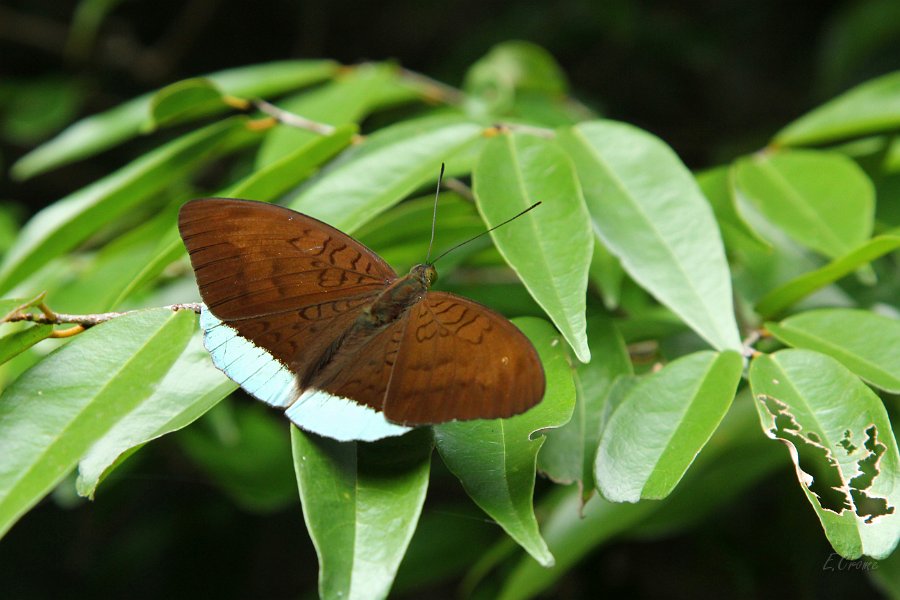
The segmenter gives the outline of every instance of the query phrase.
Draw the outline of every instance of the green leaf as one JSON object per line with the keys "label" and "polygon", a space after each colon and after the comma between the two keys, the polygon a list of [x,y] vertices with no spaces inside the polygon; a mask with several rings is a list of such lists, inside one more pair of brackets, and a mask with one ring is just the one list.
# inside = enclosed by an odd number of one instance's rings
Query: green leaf
{"label": "green leaf", "polygon": [[236,118],[218,122],[174,140],[152,151],[113,173],[51,205],[38,213],[24,227],[16,244],[6,255],[0,267],[0,290],[8,289],[42,266],[81,243],[106,224],[116,220],[135,206],[150,198],[212,156],[215,150],[233,134],[243,129],[244,118]]}
{"label": "green leaf", "polygon": [[874,213],[874,188],[871,181],[856,163],[842,154],[814,151],[787,151],[771,154],[759,154],[739,160],[735,166],[735,182],[741,191],[771,223],[782,229],[796,241],[822,254],[833,258],[844,254],[868,239],[872,232]]}
{"label": "green leaf", "polygon": [[879,559],[889,555],[900,539],[900,515],[896,508],[900,499],[900,457],[888,417],[881,400],[854,375],[834,359],[814,351],[789,349],[755,358],[750,367],[750,381],[763,429],[766,435],[787,445],[803,490],[817,514],[834,549],[845,558],[855,559],[864,554]]}
{"label": "green leaf", "polygon": [[594,463],[601,435],[601,425],[608,397],[618,376],[632,375],[632,365],[623,339],[614,324],[608,319],[595,317],[588,321],[589,346],[592,358],[589,363],[577,365],[574,371],[576,398],[575,409],[571,420],[560,428],[549,430],[538,457],[538,469],[557,483],[571,483],[577,481],[582,489],[584,496],[589,496],[595,487],[594,480]]}
{"label": "green leaf", "polygon": [[202,468],[234,502],[245,510],[258,513],[267,513],[285,509],[296,502],[296,489],[290,454],[290,440],[285,417],[260,402],[236,403],[225,401],[217,404],[196,424],[181,431],[175,438],[192,461]]}
{"label": "green leaf", "polygon": [[233,186],[223,196],[268,201],[275,200],[315,173],[317,169],[346,147],[357,132],[356,125],[346,125],[338,128],[328,136],[317,136],[276,160],[260,168]]}
{"label": "green leaf", "polygon": [[[468,121],[455,119],[436,122],[434,127],[425,131],[410,132],[411,136],[398,139],[367,152],[363,150],[310,183],[297,198],[287,204],[290,208],[324,221],[344,232],[351,233],[376,215],[397,203],[418,188],[437,179],[441,162],[449,160],[453,155],[479,139],[481,132],[481,126]],[[391,136],[391,128],[386,128],[366,140],[361,146],[378,143],[378,136]]]}
{"label": "green leaf", "polygon": [[520,134],[501,134],[490,140],[485,147],[473,173],[474,190],[479,210],[489,226],[495,226],[541,200],[542,206],[491,234],[496,246],[508,264],[512,266],[529,292],[555,324],[582,362],[590,361],[585,321],[587,280],[592,254],[592,237],[589,218],[571,165],[553,141],[532,135]]}
{"label": "green leaf", "polygon": [[589,271],[589,281],[598,288],[604,305],[608,310],[613,311],[619,307],[623,285],[625,280],[625,273],[620,262],[604,245],[601,239],[595,237],[593,245],[593,254]]}
{"label": "green leaf", "polygon": [[777,133],[772,143],[779,145],[791,146],[833,143],[839,140],[895,130],[900,126],[900,72],[894,72],[861,84],[819,107],[795,121]]}
{"label": "green leaf", "polygon": [[[51,290],[50,294],[54,306],[65,307],[66,312],[75,313],[101,312],[111,310],[135,288],[134,282],[175,236],[178,205],[172,204],[161,209],[157,215],[107,244],[95,254],[83,270],[77,273],[71,282],[67,282],[57,290]],[[181,255],[182,251],[169,253],[170,261]],[[158,269],[154,275],[160,274]]]}
{"label": "green leaf", "polygon": [[[358,230],[354,236],[368,247],[373,249],[399,273],[405,273],[414,265],[424,262],[428,252],[434,204],[434,195],[428,196],[407,201],[379,215]],[[485,231],[485,225],[473,203],[453,193],[442,192],[439,201],[432,256],[437,256],[442,251],[453,247]],[[438,286],[443,286],[445,275],[478,250],[489,246],[489,240],[483,238],[455,250],[440,260]]]}
{"label": "green leaf", "polygon": [[771,250],[771,244],[760,236],[747,222],[738,209],[735,198],[732,192],[733,187],[732,178],[734,170],[729,165],[706,170],[696,175],[696,180],[703,193],[711,205],[725,241],[728,246],[736,242],[744,242],[765,250]]}
{"label": "green leaf", "polygon": [[836,359],[863,379],[880,388],[895,394],[900,393],[900,321],[865,310],[843,309],[820,309],[801,313],[778,323],[766,323],[766,329],[783,342],[794,347],[818,351]]}
{"label": "green leaf", "polygon": [[398,567],[415,530],[427,490],[433,439],[428,429],[420,429],[400,437],[372,443],[342,443],[303,432],[291,427],[294,463],[307,528],[319,559],[319,596],[324,599],[341,598],[352,599],[383,598],[387,596]]}
{"label": "green leaf", "polygon": [[4,534],[21,515],[35,504],[67,474],[91,446],[144,399],[152,395],[156,386],[180,354],[190,338],[193,325],[193,314],[163,309],[135,312],[96,326],[79,335],[24,373],[4,391],[0,399],[0,475],[0,535]]}
{"label": "green leaf", "polygon": [[598,488],[607,500],[619,502],[636,502],[640,499],[661,499],[670,494],[720,423],[733,399],[740,379],[743,366],[740,354],[730,351],[719,353],[705,351],[682,357],[632,387],[606,424],[597,454],[595,476]]}
{"label": "green leaf", "polygon": [[[279,103],[280,108],[313,121],[334,126],[360,122],[367,114],[381,108],[410,101],[418,97],[416,90],[405,82],[396,66],[388,63],[378,64],[371,63],[343,69],[335,80],[321,87],[295,96]],[[267,136],[257,156],[256,163],[258,168],[276,161],[317,136],[312,132],[286,126],[275,127]]]}
{"label": "green leaf", "polygon": [[146,130],[151,131],[156,128],[196,119],[225,109],[227,105],[223,98],[223,93],[212,81],[202,78],[195,78],[181,81],[162,88],[153,97],[150,105],[149,118],[145,126]]}
{"label": "green leaf", "polygon": [[[58,167],[96,154],[138,135],[149,117],[150,105],[155,93],[148,93],[109,110],[83,119],[71,125],[57,136],[19,159],[10,170],[16,179],[26,179]],[[339,68],[335,62],[322,60],[292,60],[266,63],[221,71],[204,76],[225,93],[239,97],[267,97],[314,83],[330,77]]]}
{"label": "green leaf", "polygon": [[54,328],[49,325],[28,325],[26,328],[7,334],[0,338],[0,364],[4,363],[41,341],[49,337],[52,333]]}
{"label": "green leaf", "polygon": [[187,346],[149,396],[143,398],[106,433],[93,443],[78,465],[77,491],[80,495],[92,498],[99,483],[131,451],[150,441],[189,425],[238,387],[212,365],[202,341],[202,334],[197,330]]}
{"label": "green leaf", "polygon": [[546,321],[530,317],[513,320],[534,344],[544,366],[547,386],[543,401],[526,413],[507,419],[470,421],[445,423],[434,427],[437,447],[445,464],[460,480],[470,497],[536,560],[546,566],[553,563],[553,559],[539,533],[532,506],[537,455],[544,441],[544,436],[532,437],[539,430],[563,426],[571,417],[575,399],[575,390],[565,352],[555,331]]}
{"label": "green leaf", "polygon": [[740,340],[734,315],[730,277],[721,238],[711,209],[693,177],[670,148],[656,137],[629,125],[608,121],[594,121],[558,131],[559,141],[575,163],[594,228],[609,249],[618,256],[626,272],[678,316],[716,349],[740,349]]}
{"label": "green leaf", "polygon": [[511,112],[519,94],[559,97],[565,94],[568,86],[564,74],[551,54],[539,46],[525,41],[508,41],[494,46],[487,54],[471,66],[466,75],[464,86],[471,112],[481,115],[501,115]]}
{"label": "green leaf", "polygon": [[767,293],[758,301],[755,307],[756,312],[765,318],[773,318],[800,300],[820,289],[852,273],[864,265],[900,247],[900,235],[881,235],[873,238],[852,251],[820,268],[795,278]]}

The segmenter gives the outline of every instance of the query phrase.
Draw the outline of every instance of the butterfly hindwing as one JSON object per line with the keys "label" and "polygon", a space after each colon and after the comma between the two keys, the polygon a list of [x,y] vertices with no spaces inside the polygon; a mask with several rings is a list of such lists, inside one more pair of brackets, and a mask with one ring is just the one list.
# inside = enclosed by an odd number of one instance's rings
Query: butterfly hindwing
{"label": "butterfly hindwing", "polygon": [[533,345],[513,324],[501,315],[473,301],[449,293],[429,292],[423,300],[411,308],[385,400],[384,411],[389,420],[407,425],[438,423],[455,419],[504,418],[523,412],[538,403],[543,398],[545,382],[542,365]]}

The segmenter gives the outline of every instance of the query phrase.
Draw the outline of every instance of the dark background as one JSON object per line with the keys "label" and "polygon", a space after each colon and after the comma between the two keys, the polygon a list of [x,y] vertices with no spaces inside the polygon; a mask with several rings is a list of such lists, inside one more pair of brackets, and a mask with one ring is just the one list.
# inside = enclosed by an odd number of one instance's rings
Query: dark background
{"label": "dark background", "polygon": [[[19,204],[22,218],[107,173],[158,142],[145,139],[25,182],[12,182],[5,173],[14,160],[73,120],[182,78],[224,68],[286,58],[331,58],[347,63],[388,59],[452,85],[460,85],[467,68],[499,41],[522,38],[543,46],[556,57],[570,79],[572,95],[609,117],[630,122],[663,137],[692,169],[710,166],[758,148],[790,120],[854,84],[900,67],[900,3],[893,0],[795,2],[779,0],[643,0],[523,2],[389,0],[364,4],[347,0],[229,2],[222,0],[121,1],[81,47],[68,36],[77,3],[54,0],[0,1],[0,201]],[[203,470],[187,460],[177,439],[166,438],[142,451],[88,505],[57,494],[26,516],[0,543],[0,596],[7,598],[115,597],[199,597],[248,598],[314,596],[317,563],[296,502],[260,515],[238,507]],[[663,540],[618,542],[596,553],[559,583],[558,597],[598,597],[605,592],[632,596],[851,597],[874,593],[863,573],[821,571],[831,549],[787,468],[738,503],[691,532]],[[456,483],[438,465],[424,516],[446,504],[466,502]],[[429,587],[429,597],[454,597],[457,580]],[[496,526],[482,525],[490,539],[499,535]]]}

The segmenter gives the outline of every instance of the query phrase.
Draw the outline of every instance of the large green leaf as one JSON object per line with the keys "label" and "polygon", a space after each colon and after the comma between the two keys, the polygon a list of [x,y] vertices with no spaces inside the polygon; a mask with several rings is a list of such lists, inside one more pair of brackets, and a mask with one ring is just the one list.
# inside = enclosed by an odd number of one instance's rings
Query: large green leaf
{"label": "large green leaf", "polygon": [[106,433],[93,443],[78,465],[77,489],[80,495],[92,497],[100,481],[131,451],[150,441],[189,425],[236,388],[236,384],[227,379],[224,374],[214,367],[202,342],[202,335],[198,330],[161,381],[157,383],[151,395],[143,398]]}
{"label": "large green leaf", "polygon": [[608,396],[616,379],[621,375],[632,375],[632,366],[624,340],[613,323],[606,318],[593,318],[588,320],[588,339],[592,358],[589,363],[576,365],[574,372],[576,395],[575,409],[571,420],[561,428],[549,430],[538,457],[538,469],[557,483],[579,482],[585,496],[590,495],[595,487],[594,480],[594,463],[601,436],[601,424]]}
{"label": "large green leaf", "polygon": [[742,159],[736,163],[734,172],[736,184],[740,190],[770,222],[782,229],[796,241],[829,257],[841,256],[869,238],[873,227],[874,207],[874,188],[871,181],[855,162],[841,154],[815,151],[787,151],[759,154]]}
{"label": "large green leaf", "polygon": [[[0,339],[0,364],[4,363],[41,341],[49,337],[53,331],[53,327],[49,325],[33,325],[29,324],[24,326],[18,325],[6,325],[4,328],[4,334]],[[10,328],[15,328],[15,331],[9,332]]]}
{"label": "large green leaf", "polygon": [[712,210],[693,177],[670,148],[654,136],[629,125],[608,121],[593,121],[559,131],[559,141],[575,163],[594,228],[609,249],[618,256],[628,274],[680,317],[716,349],[740,349],[740,340],[733,312],[730,276],[721,239]]}
{"label": "large green leaf", "polygon": [[[58,167],[93,155],[138,135],[150,116],[150,104],[156,92],[152,92],[141,96],[107,111],[83,119],[70,126],[57,136],[24,156],[11,169],[16,178],[25,179]],[[268,97],[320,81],[332,75],[339,68],[335,62],[320,60],[294,60],[268,63],[226,70],[204,76],[227,94],[239,97]]]}
{"label": "large green leaf", "polygon": [[[334,81],[316,89],[296,95],[279,103],[280,108],[309,120],[334,126],[360,122],[369,112],[385,107],[413,100],[419,96],[414,88],[402,79],[400,70],[394,65],[386,63],[378,64],[370,63],[342,69]],[[256,165],[262,167],[278,160],[316,137],[312,132],[288,126],[280,126],[273,129],[266,137],[257,156]]]}
{"label": "large green leaf", "polygon": [[316,172],[322,165],[347,146],[357,131],[357,127],[353,125],[346,125],[338,128],[328,136],[317,136],[276,160],[256,170],[230,188],[222,195],[238,198],[269,201],[278,198]]}
{"label": "large green leaf", "polygon": [[551,54],[541,47],[526,41],[515,40],[501,43],[491,49],[487,54],[472,65],[466,74],[464,85],[467,95],[467,108],[469,112],[481,116],[514,113],[515,104],[524,97],[537,95],[555,99],[562,97],[566,92],[568,87],[564,73]]}
{"label": "large green leaf", "polygon": [[585,320],[587,282],[593,243],[589,218],[571,165],[553,141],[527,134],[503,134],[497,136],[486,145],[473,173],[474,188],[479,210],[489,225],[496,225],[540,201],[542,206],[491,234],[499,251],[516,272],[532,296],[556,325],[582,362],[590,361]]}
{"label": "large green leaf", "polygon": [[81,334],[20,376],[0,397],[0,506],[0,535],[6,532],[21,515],[36,503],[72,469],[91,446],[141,402],[149,397],[188,343],[193,328],[193,314],[156,309],[132,313],[94,327]]}
{"label": "large green leaf", "polygon": [[794,347],[814,350],[831,356],[865,380],[882,389],[896,394],[900,392],[900,321],[865,310],[843,309],[823,309],[804,312],[786,319],[780,323],[767,323],[765,328],[781,341]]}
{"label": "large green leaf", "polygon": [[706,198],[710,203],[727,246],[740,242],[748,243],[755,247],[765,250],[771,249],[771,245],[759,235],[747,221],[738,208],[735,196],[732,192],[734,187],[732,181],[734,169],[729,165],[709,169],[695,175],[696,180]]}
{"label": "large green leaf", "polygon": [[850,274],[870,262],[900,247],[900,235],[889,234],[877,236],[845,255],[816,270],[803,274],[768,292],[756,304],[755,309],[761,316],[769,318],[776,316],[797,302],[816,291]]}
{"label": "large green leaf", "polygon": [[598,488],[607,499],[619,502],[636,502],[641,499],[657,499],[666,497],[675,487],[722,420],[734,397],[743,367],[742,358],[737,352],[729,351],[718,353],[707,351],[692,354],[676,360],[631,388],[606,424],[597,454],[595,476]]}
{"label": "large green leaf", "polygon": [[145,129],[150,130],[159,127],[199,118],[226,108],[223,92],[212,81],[202,78],[194,78],[177,82],[160,90],[153,96]]}
{"label": "large green leaf", "polygon": [[339,442],[306,433],[291,427],[294,462],[306,524],[319,558],[319,594],[322,599],[373,599],[387,597],[398,567],[415,530],[427,489],[433,440],[429,429],[420,429],[403,436],[373,443]]}
{"label": "large green leaf", "polygon": [[774,144],[795,146],[824,144],[846,139],[895,130],[900,126],[900,72],[894,72],[861,84],[805,115],[778,132],[773,141]]}
{"label": "large green leaf", "polygon": [[72,249],[106,224],[116,220],[135,206],[152,197],[205,160],[209,159],[216,149],[232,135],[244,128],[244,118],[234,118],[218,122],[174,140],[152,151],[113,173],[51,205],[34,216],[23,229],[17,242],[6,255],[0,267],[0,290],[8,289],[34,271],[56,257]]}
{"label": "large green leaf", "polygon": [[459,478],[470,497],[542,565],[550,565],[554,561],[539,533],[532,506],[537,455],[544,441],[544,436],[532,437],[540,430],[564,425],[571,417],[575,399],[575,391],[569,366],[558,335],[546,321],[529,317],[514,320],[536,347],[544,367],[547,386],[543,401],[526,413],[507,419],[467,421],[446,423],[434,427],[437,447],[445,464]]}
{"label": "large green leaf", "polygon": [[[54,306],[65,308],[65,312],[74,313],[102,312],[114,309],[135,287],[134,282],[147,268],[165,247],[171,243],[175,228],[178,206],[172,204],[160,210],[158,214],[107,244],[88,261],[83,269],[70,281],[50,292]],[[170,263],[182,253],[169,252]]]}
{"label": "large green leaf", "polygon": [[[438,178],[440,164],[480,138],[482,128],[477,124],[461,119],[442,119],[431,123],[435,126],[425,129],[402,128],[409,135],[398,139],[392,135],[391,128],[387,128],[372,136],[362,144],[358,153],[313,181],[294,199],[287,204],[290,208],[322,220],[349,234],[376,215],[397,203],[416,189]],[[387,136],[391,139],[390,143],[380,144],[378,138]],[[376,149],[365,151],[365,145],[377,145]]]}
{"label": "large green leaf", "polygon": [[772,439],[782,441],[789,449],[802,489],[816,512],[834,549],[845,558],[855,559],[864,554],[878,559],[888,556],[900,540],[900,456],[888,416],[880,399],[854,375],[834,359],[814,351],[789,349],[755,358],[750,367],[750,381],[764,432]]}

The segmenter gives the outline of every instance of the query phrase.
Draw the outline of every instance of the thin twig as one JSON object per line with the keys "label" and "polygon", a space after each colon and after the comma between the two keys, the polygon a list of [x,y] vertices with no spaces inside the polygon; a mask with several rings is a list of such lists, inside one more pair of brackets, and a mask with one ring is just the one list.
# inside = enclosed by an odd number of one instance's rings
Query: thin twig
{"label": "thin twig", "polygon": [[742,342],[742,355],[747,358],[752,358],[761,354],[760,352],[753,347],[760,339],[767,336],[767,332],[762,329],[754,329],[749,334]]}
{"label": "thin twig", "polygon": [[[42,311],[40,314],[17,311],[6,316],[1,322],[19,322],[23,321],[51,325],[72,324],[86,328],[132,313],[137,311],[114,312],[80,315],[57,313],[49,309],[42,301],[38,307]],[[183,303],[166,306],[162,308],[174,311],[183,310],[190,310],[196,313],[200,312],[202,305],[198,303]],[[78,331],[73,331],[67,335],[72,335]],[[61,334],[70,330],[64,330]]]}
{"label": "thin twig", "polygon": [[473,202],[475,200],[473,192],[470,187],[457,178],[449,178],[444,180],[443,187],[456,193],[468,201]]}
{"label": "thin twig", "polygon": [[333,126],[313,121],[282,109],[264,100],[257,99],[252,101],[254,107],[266,114],[276,119],[281,123],[289,126],[310,131],[322,135],[329,135],[334,132],[335,128]]}
{"label": "thin twig", "polygon": [[426,99],[456,106],[463,104],[466,95],[461,91],[449,85],[416,72],[402,67],[399,70],[402,78],[415,85]]}

